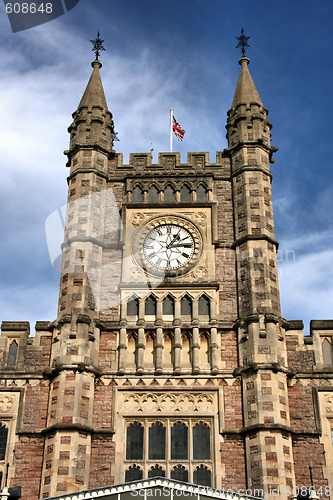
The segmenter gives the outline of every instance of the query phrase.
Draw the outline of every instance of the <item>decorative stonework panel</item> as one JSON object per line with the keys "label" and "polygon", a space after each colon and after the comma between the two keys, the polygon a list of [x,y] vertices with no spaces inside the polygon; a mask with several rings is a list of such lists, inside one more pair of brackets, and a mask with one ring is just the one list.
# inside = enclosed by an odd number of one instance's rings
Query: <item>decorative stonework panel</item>
{"label": "decorative stonework panel", "polygon": [[8,413],[13,411],[14,400],[14,396],[13,395],[3,394],[4,393],[0,394],[0,413]]}
{"label": "decorative stonework panel", "polygon": [[212,414],[216,413],[217,409],[216,395],[212,392],[208,392],[200,393],[196,392],[188,393],[171,393],[165,392],[161,393],[147,392],[140,393],[126,392],[121,392],[119,395],[120,401],[119,406],[124,414],[151,414],[151,413],[163,415],[164,414],[183,414],[194,413],[206,415],[207,413]]}

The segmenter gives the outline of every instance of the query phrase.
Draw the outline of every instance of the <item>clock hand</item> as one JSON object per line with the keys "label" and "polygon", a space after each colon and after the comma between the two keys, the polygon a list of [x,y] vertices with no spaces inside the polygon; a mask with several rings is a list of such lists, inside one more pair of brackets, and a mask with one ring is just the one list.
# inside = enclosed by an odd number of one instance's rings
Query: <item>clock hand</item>
{"label": "clock hand", "polygon": [[167,248],[170,248],[173,244],[173,243],[179,239],[179,232],[168,245],[167,243]]}
{"label": "clock hand", "polygon": [[185,243],[181,244],[175,244],[171,245],[171,248],[182,247],[187,248],[191,248],[192,246],[192,244],[190,243]]}

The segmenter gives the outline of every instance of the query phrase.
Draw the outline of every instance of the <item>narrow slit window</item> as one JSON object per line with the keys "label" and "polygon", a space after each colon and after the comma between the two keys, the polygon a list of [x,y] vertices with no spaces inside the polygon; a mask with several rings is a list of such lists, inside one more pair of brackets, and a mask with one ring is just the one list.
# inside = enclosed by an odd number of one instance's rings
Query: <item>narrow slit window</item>
{"label": "narrow slit window", "polygon": [[18,345],[16,341],[14,340],[10,345],[8,353],[8,360],[7,365],[10,366],[14,366],[16,365],[17,357]]}

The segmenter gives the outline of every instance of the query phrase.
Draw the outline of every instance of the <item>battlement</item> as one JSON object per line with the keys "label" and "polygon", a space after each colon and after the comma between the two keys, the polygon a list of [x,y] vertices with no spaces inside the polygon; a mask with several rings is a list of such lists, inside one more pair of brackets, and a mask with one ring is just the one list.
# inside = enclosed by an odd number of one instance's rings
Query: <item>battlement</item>
{"label": "battlement", "polygon": [[181,163],[180,152],[160,152],[158,155],[158,163],[152,163],[152,153],[130,153],[129,161],[128,165],[123,163],[123,153],[116,153],[114,158],[111,162],[116,170],[131,170],[133,169],[138,171],[142,170],[155,172],[161,170],[169,172],[175,170],[180,172],[189,170],[194,173],[203,173],[207,170],[214,171],[218,171],[226,175],[230,175],[230,161],[227,155],[222,151],[216,151],[216,162],[211,163],[209,157],[209,152],[188,152],[187,157],[187,163]]}
{"label": "battlement", "polygon": [[51,350],[52,330],[52,323],[45,321],[37,321],[35,327],[35,336],[30,336],[30,326],[29,322],[21,321],[17,322],[13,321],[3,321],[1,325],[0,348],[0,366],[3,371],[13,371],[36,372],[44,370],[49,364]]}

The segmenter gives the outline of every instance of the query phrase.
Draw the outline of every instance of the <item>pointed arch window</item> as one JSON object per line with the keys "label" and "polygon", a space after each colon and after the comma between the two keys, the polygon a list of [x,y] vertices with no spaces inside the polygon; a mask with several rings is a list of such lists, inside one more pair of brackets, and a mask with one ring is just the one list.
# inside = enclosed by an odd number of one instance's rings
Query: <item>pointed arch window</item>
{"label": "pointed arch window", "polygon": [[185,185],[181,188],[180,193],[180,201],[183,202],[191,202],[191,191],[187,185]]}
{"label": "pointed arch window", "polygon": [[132,460],[143,459],[143,441],[144,429],[142,425],[137,422],[133,422],[127,429],[126,450],[126,460]]}
{"label": "pointed arch window", "polygon": [[164,192],[164,201],[167,202],[174,202],[175,200],[175,191],[172,186],[168,185],[165,189]]}
{"label": "pointed arch window", "polygon": [[178,465],[174,467],[171,472],[171,479],[177,480],[179,481],[188,482],[188,471],[185,467],[181,465]]}
{"label": "pointed arch window", "polygon": [[193,483],[196,484],[203,486],[211,486],[211,472],[206,466],[202,465],[199,465],[193,473]]}
{"label": "pointed arch window", "polygon": [[208,316],[210,315],[210,302],[209,298],[204,295],[202,296],[201,296],[198,302],[198,313],[199,315]]}
{"label": "pointed arch window", "polygon": [[129,469],[126,470],[125,475],[125,482],[129,482],[142,479],[143,477],[143,473],[142,469],[138,466],[136,465],[132,465],[134,466],[130,466]]}
{"label": "pointed arch window", "polygon": [[327,338],[323,341],[322,345],[323,363],[327,365],[331,365],[332,363],[332,345]]}
{"label": "pointed arch window", "polygon": [[1,461],[5,460],[7,444],[8,436],[8,429],[2,422],[0,425],[0,459]]}
{"label": "pointed arch window", "polygon": [[143,191],[140,186],[136,185],[132,192],[132,201],[135,202],[142,202],[143,200]]}
{"label": "pointed arch window", "polygon": [[130,301],[127,304],[127,315],[130,316],[138,316],[139,312],[139,299],[136,297],[132,297]]}
{"label": "pointed arch window", "polygon": [[17,357],[18,345],[15,339],[10,345],[8,353],[8,358],[7,365],[10,366],[14,366],[16,365]]}
{"label": "pointed arch window", "polygon": [[192,301],[190,297],[186,295],[181,299],[181,315],[185,315],[190,316],[192,315]]}
{"label": "pointed arch window", "polygon": [[151,202],[158,202],[159,200],[159,190],[155,187],[157,186],[151,186],[149,190],[148,191],[148,201]]}
{"label": "pointed arch window", "polygon": [[159,477],[165,477],[165,472],[161,466],[157,465],[153,466],[148,472],[148,478]]}
{"label": "pointed arch window", "polygon": [[174,299],[170,296],[168,295],[163,301],[163,315],[174,315]]}
{"label": "pointed arch window", "polygon": [[145,315],[156,315],[156,301],[155,297],[151,296],[150,296],[146,299],[145,304]]}
{"label": "pointed arch window", "polygon": [[210,431],[209,427],[205,424],[200,422],[193,427],[193,460],[203,460],[210,459],[211,452],[210,451]]}
{"label": "pointed arch window", "polygon": [[208,198],[208,193],[206,187],[202,184],[200,184],[197,189],[196,192],[196,201],[199,202],[206,202]]}
{"label": "pointed arch window", "polygon": [[166,434],[166,428],[159,422],[155,422],[157,423],[153,423],[149,429],[149,437],[148,458],[149,460],[165,459]]}
{"label": "pointed arch window", "polygon": [[171,429],[171,459],[173,460],[188,459],[188,427],[184,423],[178,422],[173,425]]}

